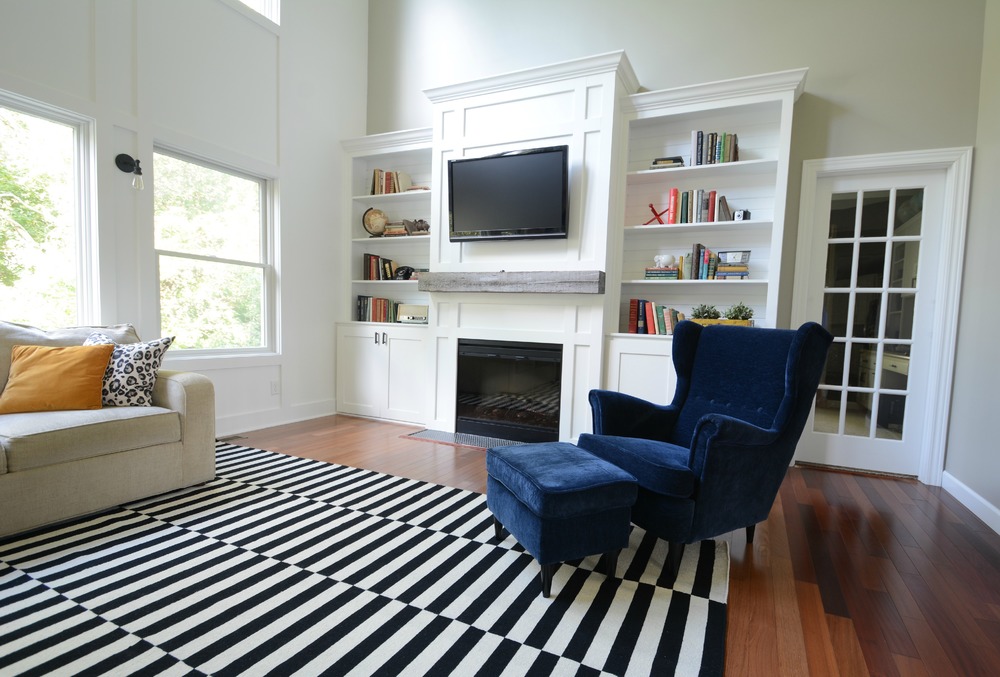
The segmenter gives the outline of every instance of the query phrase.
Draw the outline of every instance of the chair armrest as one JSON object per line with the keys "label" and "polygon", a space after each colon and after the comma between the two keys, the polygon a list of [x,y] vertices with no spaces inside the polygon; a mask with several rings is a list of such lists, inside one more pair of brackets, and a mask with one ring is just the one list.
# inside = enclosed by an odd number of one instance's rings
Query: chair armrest
{"label": "chair armrest", "polygon": [[183,479],[185,486],[208,481],[215,478],[215,406],[214,385],[208,377],[197,373],[160,370],[155,381],[153,392],[153,405],[177,411],[180,417],[181,429]]}
{"label": "chair armrest", "polygon": [[592,410],[594,434],[634,437],[668,442],[680,411],[671,405],[658,405],[643,399],[623,393],[596,389],[590,391],[589,398]]}
{"label": "chair armrest", "polygon": [[701,418],[696,427],[691,450],[690,467],[698,479],[696,494],[697,507],[692,530],[692,542],[751,525],[766,519],[794,452],[794,443],[779,430],[762,428],[725,415],[709,414]]}

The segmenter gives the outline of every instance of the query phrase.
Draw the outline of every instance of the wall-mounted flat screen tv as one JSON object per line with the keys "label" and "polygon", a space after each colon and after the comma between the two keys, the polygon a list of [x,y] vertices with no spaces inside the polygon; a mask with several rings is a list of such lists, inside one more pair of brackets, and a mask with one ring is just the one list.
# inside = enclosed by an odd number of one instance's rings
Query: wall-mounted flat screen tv
{"label": "wall-mounted flat screen tv", "polygon": [[568,225],[568,145],[513,151],[482,157],[451,160],[448,164],[449,210],[449,237],[453,242],[495,239],[567,238]]}

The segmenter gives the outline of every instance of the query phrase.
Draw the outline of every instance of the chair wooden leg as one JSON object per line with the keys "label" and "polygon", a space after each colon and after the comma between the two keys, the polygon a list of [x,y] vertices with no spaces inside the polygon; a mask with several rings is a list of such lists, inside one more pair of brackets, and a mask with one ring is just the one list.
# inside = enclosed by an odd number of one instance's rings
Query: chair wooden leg
{"label": "chair wooden leg", "polygon": [[558,564],[556,563],[547,564],[541,565],[541,569],[540,576],[542,588],[542,596],[549,599],[551,592],[551,585],[554,572]]}
{"label": "chair wooden leg", "polygon": [[499,520],[494,516],[493,519],[494,533],[496,540],[502,540],[503,536],[503,527]]}
{"label": "chair wooden leg", "polygon": [[746,527],[746,538],[747,544],[751,544],[753,541],[755,533],[756,524]]}
{"label": "chair wooden leg", "polygon": [[671,578],[671,585],[676,578],[682,558],[685,544],[676,542],[669,542],[666,565]]}

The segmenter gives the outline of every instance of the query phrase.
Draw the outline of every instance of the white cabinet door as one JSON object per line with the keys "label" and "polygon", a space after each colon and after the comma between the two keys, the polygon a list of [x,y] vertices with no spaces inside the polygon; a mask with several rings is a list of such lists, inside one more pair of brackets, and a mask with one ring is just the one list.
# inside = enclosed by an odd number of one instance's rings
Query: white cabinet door
{"label": "white cabinet door", "polygon": [[424,423],[424,406],[428,400],[426,392],[430,379],[427,373],[426,329],[421,327],[406,327],[390,324],[346,323],[337,326],[337,407],[339,412],[406,422]]}
{"label": "white cabinet door", "polygon": [[387,363],[381,340],[381,333],[374,326],[362,324],[354,325],[344,324],[337,327],[337,407],[340,412],[380,418],[387,391]]}
{"label": "white cabinet door", "polygon": [[638,397],[659,404],[668,404],[673,398],[676,382],[676,377],[672,362],[671,352],[672,342],[668,337],[651,339],[645,337],[641,338],[621,337],[616,336],[608,339],[606,372],[607,378],[606,388]]}
{"label": "white cabinet door", "polygon": [[395,327],[385,332],[382,348],[386,358],[387,380],[387,390],[386,405],[382,417],[405,422],[423,423],[425,419],[424,409],[429,399],[427,393],[430,380],[427,368],[429,361],[426,354],[425,330],[421,328]]}

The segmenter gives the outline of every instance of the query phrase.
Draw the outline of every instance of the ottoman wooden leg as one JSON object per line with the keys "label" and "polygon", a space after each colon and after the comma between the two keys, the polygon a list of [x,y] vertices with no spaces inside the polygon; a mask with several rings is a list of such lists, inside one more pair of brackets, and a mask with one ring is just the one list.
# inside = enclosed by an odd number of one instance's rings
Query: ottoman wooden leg
{"label": "ottoman wooden leg", "polygon": [[598,562],[596,570],[611,578],[616,576],[617,563],[620,552],[620,550],[615,550],[604,553]]}
{"label": "ottoman wooden leg", "polygon": [[551,591],[551,584],[554,572],[558,564],[556,563],[541,565],[541,570],[540,574],[542,589],[542,595],[546,598],[550,597]]}
{"label": "ottoman wooden leg", "polygon": [[494,516],[493,518],[493,522],[495,537],[498,540],[502,540],[503,536],[503,527],[499,520]]}

